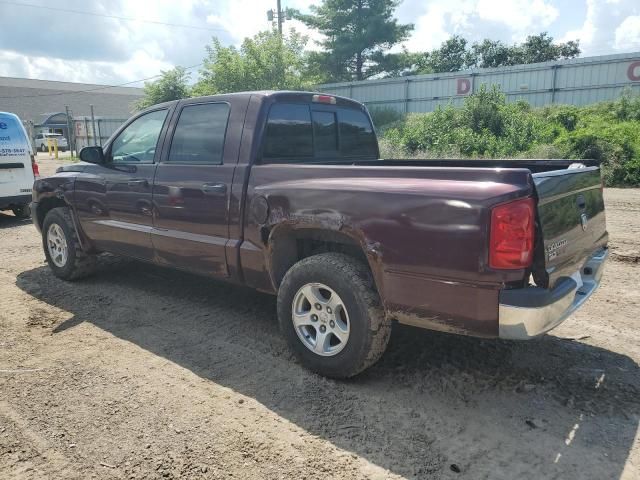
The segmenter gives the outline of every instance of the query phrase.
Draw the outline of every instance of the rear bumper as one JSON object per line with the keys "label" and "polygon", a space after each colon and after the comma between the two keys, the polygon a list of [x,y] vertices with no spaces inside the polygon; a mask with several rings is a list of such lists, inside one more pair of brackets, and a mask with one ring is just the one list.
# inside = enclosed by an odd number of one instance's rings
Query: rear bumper
{"label": "rear bumper", "polygon": [[0,197],[0,210],[27,205],[31,202],[32,196],[31,194],[24,194],[26,195],[21,195],[5,197]]}
{"label": "rear bumper", "polygon": [[523,340],[532,338],[542,334],[556,327],[583,304],[599,286],[605,262],[608,256],[608,248],[599,250],[589,257],[580,270],[570,277],[566,277],[558,281],[552,290],[543,289],[538,287],[530,287],[519,289],[502,290],[500,294],[499,315],[499,337],[506,339]]}

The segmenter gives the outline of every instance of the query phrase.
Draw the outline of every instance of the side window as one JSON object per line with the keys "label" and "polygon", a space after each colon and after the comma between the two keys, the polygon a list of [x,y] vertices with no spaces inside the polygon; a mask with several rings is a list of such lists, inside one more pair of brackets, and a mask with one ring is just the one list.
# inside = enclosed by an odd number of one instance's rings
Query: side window
{"label": "side window", "polygon": [[336,156],[338,145],[337,129],[335,113],[327,111],[312,111],[314,141],[315,155],[321,157],[331,155]]}
{"label": "side window", "polygon": [[111,158],[114,163],[125,163],[129,162],[144,163],[152,163],[153,161],[158,140],[163,125],[168,112],[167,108],[147,113],[136,119],[123,130],[113,142],[111,146]]}
{"label": "side window", "polygon": [[339,109],[338,113],[340,137],[340,152],[341,156],[373,157],[377,156],[377,146],[376,137],[368,118],[362,111],[351,109]]}
{"label": "side window", "polygon": [[295,104],[277,103],[271,107],[267,122],[263,156],[270,159],[275,158],[290,158],[313,157],[313,137],[309,106],[305,104]]}
{"label": "side window", "polygon": [[172,139],[168,162],[177,163],[204,164],[222,164],[225,136],[229,114],[229,105],[225,103],[211,103],[185,106],[182,110]]}

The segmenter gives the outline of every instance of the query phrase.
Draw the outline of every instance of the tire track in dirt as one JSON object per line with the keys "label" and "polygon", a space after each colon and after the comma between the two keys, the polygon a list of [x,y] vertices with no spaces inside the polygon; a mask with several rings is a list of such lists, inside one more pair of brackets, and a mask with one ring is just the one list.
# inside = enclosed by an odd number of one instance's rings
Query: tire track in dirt
{"label": "tire track in dirt", "polygon": [[[274,298],[190,275],[132,262],[107,259],[96,277],[72,284],[57,281],[43,264],[38,237],[31,225],[0,227],[0,246],[13,252],[0,267],[0,362],[1,368],[44,368],[32,375],[0,375],[0,389],[6,396],[4,400],[25,424],[11,422],[3,441],[37,453],[38,438],[60,455],[60,460],[24,460],[10,468],[0,460],[0,476],[35,463],[33,477],[48,468],[64,477],[163,478],[254,478],[570,478],[637,478],[640,461],[636,436],[640,419],[638,362],[640,349],[637,326],[638,295],[633,276],[636,266],[612,261],[598,295],[554,334],[538,342],[518,344],[462,338],[404,328],[395,329],[389,350],[380,363],[353,381],[337,382],[310,374],[294,362],[277,330]],[[617,242],[615,226],[625,223],[613,212],[612,244]],[[71,458],[74,470],[63,470]]]}

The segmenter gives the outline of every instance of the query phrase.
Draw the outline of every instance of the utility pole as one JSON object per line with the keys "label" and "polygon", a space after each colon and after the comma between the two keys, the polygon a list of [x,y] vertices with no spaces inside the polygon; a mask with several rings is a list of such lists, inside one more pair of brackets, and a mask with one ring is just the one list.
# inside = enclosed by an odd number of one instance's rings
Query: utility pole
{"label": "utility pole", "polygon": [[94,112],[94,108],[93,104],[90,104],[90,110],[92,125],[93,140],[94,146],[97,146],[98,144],[96,136],[96,125]]}
{"label": "utility pole", "polygon": [[283,19],[281,5],[281,0],[277,0],[277,14],[278,30],[280,35],[282,35],[282,27]]}
{"label": "utility pole", "polygon": [[287,20],[290,19],[288,11],[283,11],[281,5],[281,0],[277,0],[277,9],[275,12],[271,9],[267,11],[267,17],[268,21],[274,23],[274,19],[277,21],[278,31],[281,36],[282,34],[282,26],[285,21],[285,16]]}
{"label": "utility pole", "polygon": [[74,131],[72,126],[72,122],[71,113],[68,105],[65,105],[65,110],[67,121],[67,134],[68,146],[72,156],[74,155],[75,147],[75,140]]}

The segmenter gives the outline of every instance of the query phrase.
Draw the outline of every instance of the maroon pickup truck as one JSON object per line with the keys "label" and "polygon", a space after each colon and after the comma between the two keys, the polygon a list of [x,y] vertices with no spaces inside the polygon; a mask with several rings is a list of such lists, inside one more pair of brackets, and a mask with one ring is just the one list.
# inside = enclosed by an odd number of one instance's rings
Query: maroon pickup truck
{"label": "maroon pickup truck", "polygon": [[590,161],[540,160],[380,160],[376,136],[365,106],[345,98],[302,92],[251,92],[189,99],[157,105],[137,114],[121,127],[103,147],[87,147],[79,153],[83,162],[60,168],[54,176],[35,181],[32,209],[35,226],[42,232],[44,252],[54,275],[71,281],[91,273],[102,251],[224,279],[276,295],[280,327],[292,349],[306,367],[330,377],[351,377],[379,360],[387,345],[393,321],[424,328],[468,335],[520,340],[535,337],[557,326],[589,297],[598,286],[607,254],[607,236],[600,169]]}

